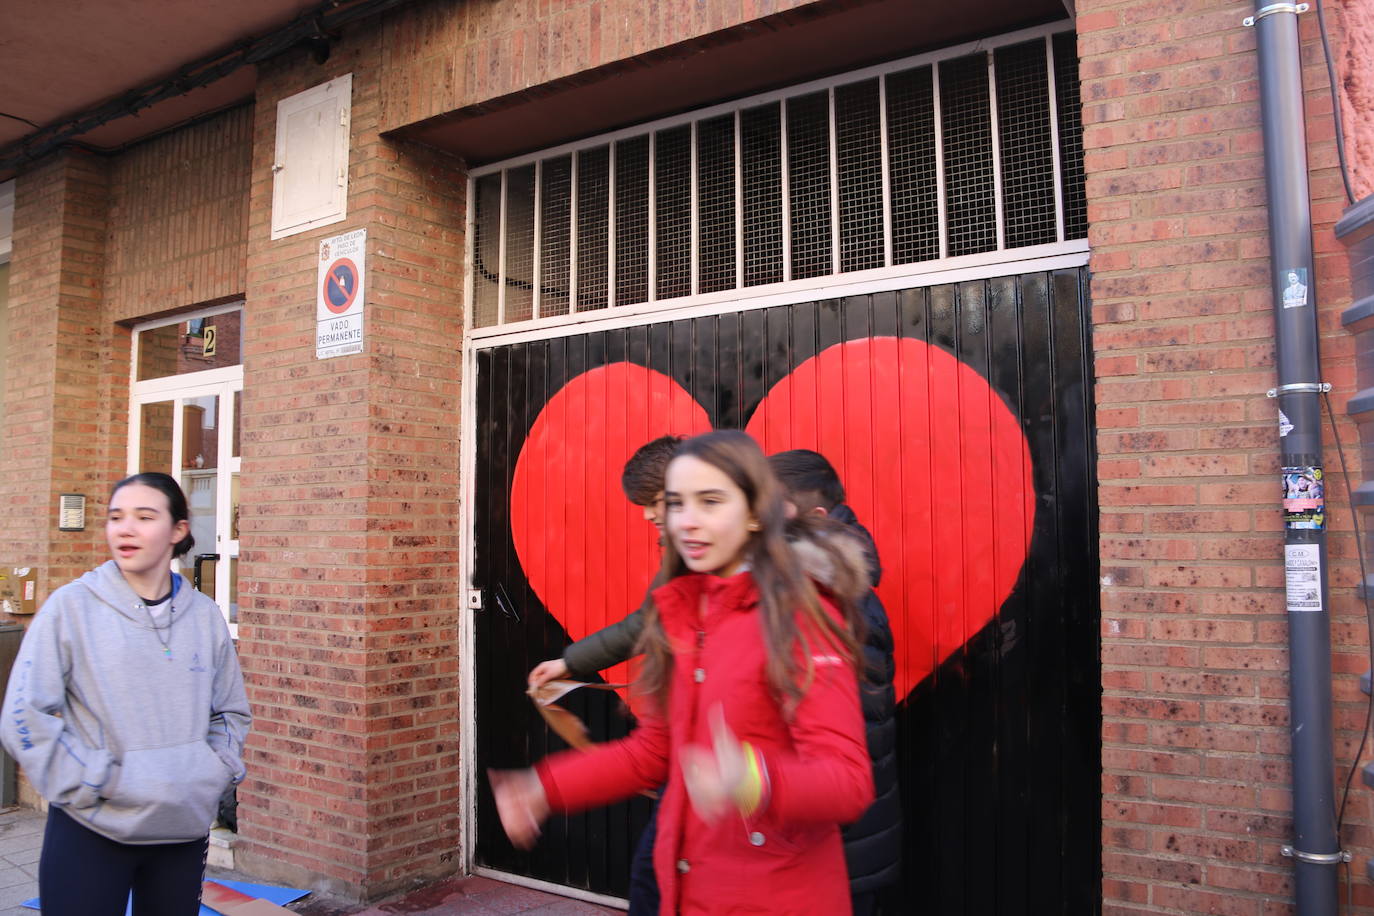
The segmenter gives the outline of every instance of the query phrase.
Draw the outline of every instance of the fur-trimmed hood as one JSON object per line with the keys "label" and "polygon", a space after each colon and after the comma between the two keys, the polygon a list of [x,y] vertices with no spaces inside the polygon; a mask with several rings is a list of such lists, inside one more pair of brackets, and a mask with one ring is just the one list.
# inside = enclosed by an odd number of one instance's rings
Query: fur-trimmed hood
{"label": "fur-trimmed hood", "polygon": [[851,603],[856,603],[871,589],[869,553],[861,539],[849,531],[832,524],[810,530],[790,542],[803,570],[808,576],[838,597]]}

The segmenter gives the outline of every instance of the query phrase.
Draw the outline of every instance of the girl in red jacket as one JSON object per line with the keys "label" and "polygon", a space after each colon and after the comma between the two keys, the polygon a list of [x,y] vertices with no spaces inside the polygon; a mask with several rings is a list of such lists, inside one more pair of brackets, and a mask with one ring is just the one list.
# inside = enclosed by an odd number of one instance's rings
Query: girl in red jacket
{"label": "girl in red jacket", "polygon": [[811,538],[808,548],[829,554],[831,568],[825,595],[803,572],[796,550],[786,541],[783,492],[755,441],[741,431],[716,431],[687,440],[669,466],[664,486],[670,549],[663,551],[667,584],[656,590],[641,642],[646,661],[637,688],[650,698],[640,725],[629,737],[586,753],[567,752],[544,759],[534,770],[490,774],[502,823],[514,844],[528,849],[550,811],[572,812],[609,803],[665,783],[655,850],[655,869],[662,893],[661,913],[842,914],[851,910],[839,825],[862,815],[874,795],[858,692],[852,599],[866,582],[861,557],[845,555],[840,538]]}

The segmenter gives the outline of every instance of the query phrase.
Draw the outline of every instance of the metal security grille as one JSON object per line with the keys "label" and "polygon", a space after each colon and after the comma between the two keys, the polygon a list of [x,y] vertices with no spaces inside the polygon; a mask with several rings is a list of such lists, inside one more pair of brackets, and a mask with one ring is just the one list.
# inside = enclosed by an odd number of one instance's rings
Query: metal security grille
{"label": "metal security grille", "polygon": [[849,279],[911,272],[911,266],[971,258],[992,258],[1087,238],[1075,34],[1062,22],[820,81],[474,170],[471,191],[470,328],[500,328],[596,310],[642,307],[788,284],[808,289],[840,275]]}

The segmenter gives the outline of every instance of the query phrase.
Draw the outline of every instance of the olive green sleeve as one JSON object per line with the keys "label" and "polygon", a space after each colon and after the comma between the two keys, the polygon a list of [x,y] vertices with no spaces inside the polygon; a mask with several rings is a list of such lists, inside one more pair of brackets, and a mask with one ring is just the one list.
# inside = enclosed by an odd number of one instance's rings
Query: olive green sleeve
{"label": "olive green sleeve", "polygon": [[626,661],[635,655],[635,649],[645,624],[646,610],[652,607],[652,592],[667,581],[661,568],[650,584],[640,607],[621,620],[602,629],[568,646],[563,653],[563,659],[571,674],[582,678],[586,678],[615,665]]}
{"label": "olive green sleeve", "polygon": [[622,619],[568,646],[563,653],[563,659],[572,674],[584,678],[629,659],[634,653],[634,649],[644,625],[644,611],[641,607]]}

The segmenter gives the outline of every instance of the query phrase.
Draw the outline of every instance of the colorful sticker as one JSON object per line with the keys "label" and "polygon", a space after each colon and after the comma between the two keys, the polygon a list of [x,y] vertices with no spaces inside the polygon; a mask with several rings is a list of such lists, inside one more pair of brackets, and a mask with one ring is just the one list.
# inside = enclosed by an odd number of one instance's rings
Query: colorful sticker
{"label": "colorful sticker", "polygon": [[1319,546],[1314,544],[1285,545],[1286,600],[1288,612],[1320,612],[1322,608],[1320,556]]}
{"label": "colorful sticker", "polygon": [[1321,467],[1308,466],[1304,467],[1286,467],[1282,469],[1283,507],[1286,527],[1290,529],[1323,529],[1325,524],[1324,487],[1324,476]]}
{"label": "colorful sticker", "polygon": [[1307,268],[1291,268],[1283,273],[1282,305],[1284,309],[1300,307],[1308,304]]}

